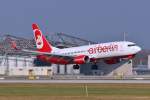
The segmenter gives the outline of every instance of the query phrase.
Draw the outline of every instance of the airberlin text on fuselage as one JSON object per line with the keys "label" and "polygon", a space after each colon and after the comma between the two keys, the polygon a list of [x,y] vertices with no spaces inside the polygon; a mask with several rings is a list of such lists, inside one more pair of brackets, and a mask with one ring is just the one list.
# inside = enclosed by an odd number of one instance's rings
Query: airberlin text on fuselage
{"label": "airberlin text on fuselage", "polygon": [[91,48],[88,49],[88,53],[91,54],[101,53],[113,51],[118,51],[118,45],[114,44],[109,45],[103,46],[99,45],[95,47]]}

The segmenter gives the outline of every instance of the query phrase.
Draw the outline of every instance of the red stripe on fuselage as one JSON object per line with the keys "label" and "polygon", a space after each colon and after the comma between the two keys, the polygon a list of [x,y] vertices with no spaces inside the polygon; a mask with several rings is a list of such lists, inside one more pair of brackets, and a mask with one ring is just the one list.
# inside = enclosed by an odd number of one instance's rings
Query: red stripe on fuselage
{"label": "red stripe on fuselage", "polygon": [[68,63],[70,62],[65,59],[57,57],[49,57],[45,55],[38,55],[37,58],[42,61],[50,63],[59,64],[70,64]]}

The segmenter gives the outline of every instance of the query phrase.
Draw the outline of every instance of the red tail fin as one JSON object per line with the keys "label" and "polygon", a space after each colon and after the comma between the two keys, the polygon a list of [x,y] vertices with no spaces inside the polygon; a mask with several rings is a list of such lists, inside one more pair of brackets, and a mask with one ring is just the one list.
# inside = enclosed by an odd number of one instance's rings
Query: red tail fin
{"label": "red tail fin", "polygon": [[32,28],[34,33],[34,36],[36,44],[38,51],[43,52],[52,52],[52,47],[50,43],[49,45],[49,43],[43,35],[37,24],[32,24]]}

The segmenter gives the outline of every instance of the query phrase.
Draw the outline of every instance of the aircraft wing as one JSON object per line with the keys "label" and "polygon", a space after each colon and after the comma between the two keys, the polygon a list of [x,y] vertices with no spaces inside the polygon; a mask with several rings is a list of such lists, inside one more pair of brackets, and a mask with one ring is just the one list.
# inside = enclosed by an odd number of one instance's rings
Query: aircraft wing
{"label": "aircraft wing", "polygon": [[[21,49],[17,48],[17,46],[15,42],[16,41],[12,41],[11,43],[11,47],[15,49],[16,50],[21,51],[27,54],[38,56],[39,56],[43,55],[48,57],[51,58],[56,58],[62,60],[63,59],[67,61],[68,63],[72,63],[75,57],[78,56],[78,55],[74,56],[68,55],[58,54],[46,52],[44,52],[33,50],[25,49]],[[79,56],[80,56],[81,55],[79,55]]]}
{"label": "aircraft wing", "polygon": [[73,60],[73,58],[74,56],[63,55],[61,54],[62,55],[50,53],[37,51],[30,50],[24,49],[20,50],[27,53],[28,53],[32,55],[45,55],[51,57],[55,57],[68,59]]}

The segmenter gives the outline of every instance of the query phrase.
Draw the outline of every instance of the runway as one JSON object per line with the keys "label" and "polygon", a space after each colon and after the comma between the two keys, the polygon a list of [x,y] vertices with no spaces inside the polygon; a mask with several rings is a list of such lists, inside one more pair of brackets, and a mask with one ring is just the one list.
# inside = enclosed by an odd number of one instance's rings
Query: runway
{"label": "runway", "polygon": [[86,83],[84,84],[89,83],[135,83],[139,84],[143,83],[146,84],[150,84],[150,80],[0,80],[0,83],[31,83],[35,84],[42,83],[61,83],[59,84],[64,83],[69,83],[67,84],[71,83],[69,84],[74,83],[84,83],[82,84]]}

